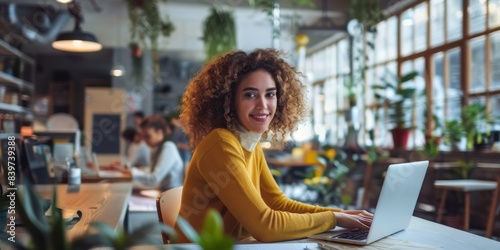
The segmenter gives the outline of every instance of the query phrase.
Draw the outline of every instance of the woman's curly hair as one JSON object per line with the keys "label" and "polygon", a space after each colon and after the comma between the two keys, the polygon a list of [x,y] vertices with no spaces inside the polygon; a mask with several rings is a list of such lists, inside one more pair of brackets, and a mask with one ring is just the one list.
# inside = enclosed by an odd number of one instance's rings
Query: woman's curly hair
{"label": "woman's curly hair", "polygon": [[181,111],[180,118],[184,125],[185,132],[189,136],[191,146],[194,150],[202,139],[215,128],[225,128],[236,134],[237,117],[235,111],[234,97],[237,86],[246,75],[257,70],[262,69],[270,73],[274,80],[277,90],[277,106],[275,115],[264,135],[265,136],[272,131],[272,139],[278,142],[278,134],[282,143],[306,115],[307,109],[304,97],[305,86],[301,81],[302,74],[280,57],[282,53],[272,49],[258,49],[248,53],[241,51],[229,52],[209,62],[189,83],[181,101]]}

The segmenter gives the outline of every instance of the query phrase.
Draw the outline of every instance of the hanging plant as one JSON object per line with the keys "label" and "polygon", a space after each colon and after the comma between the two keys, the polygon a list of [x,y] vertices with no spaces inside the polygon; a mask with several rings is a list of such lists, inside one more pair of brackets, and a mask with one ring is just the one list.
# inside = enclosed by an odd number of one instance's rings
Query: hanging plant
{"label": "hanging plant", "polygon": [[202,40],[203,40],[205,47],[205,52],[207,61],[217,56],[226,52],[231,51],[236,49],[236,31],[234,18],[232,13],[227,11],[217,10],[214,6],[210,9],[211,13],[207,18],[204,23],[204,27]]}
{"label": "hanging plant", "polygon": [[[173,23],[168,20],[165,22],[160,18],[159,7],[159,0],[126,0],[128,9],[128,13],[130,24],[131,44],[135,44],[143,48],[149,47],[151,52],[153,67],[154,79],[155,83],[160,83],[159,60],[158,40],[161,35],[168,37],[175,29]],[[135,76],[138,80],[142,78],[142,69],[134,68]],[[136,61],[141,60],[142,62],[142,52],[140,56],[133,56],[132,58],[134,65],[140,66]],[[166,0],[162,0],[162,1],[166,2]]]}
{"label": "hanging plant", "polygon": [[142,82],[143,72],[143,52],[141,46],[137,43],[133,42],[129,44],[129,46],[131,53],[132,69],[131,76],[136,83],[140,83]]}
{"label": "hanging plant", "polygon": [[349,12],[352,18],[357,20],[365,27],[368,32],[376,32],[374,29],[376,24],[377,24],[385,19],[382,7],[380,5],[379,0],[351,0],[349,7]]}

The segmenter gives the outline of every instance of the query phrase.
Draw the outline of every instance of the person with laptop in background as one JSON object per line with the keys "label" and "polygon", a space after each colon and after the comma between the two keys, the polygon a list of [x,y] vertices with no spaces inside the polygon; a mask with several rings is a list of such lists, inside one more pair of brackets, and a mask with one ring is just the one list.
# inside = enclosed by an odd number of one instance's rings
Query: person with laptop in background
{"label": "person with laptop in background", "polygon": [[[149,147],[144,141],[140,132],[136,129],[132,127],[128,127],[124,130],[123,130],[121,135],[123,139],[124,139],[128,146],[128,150],[127,154],[125,158],[124,164],[126,168],[150,166],[150,156],[151,152]],[[112,164],[118,165],[121,162],[113,162]]]}
{"label": "person with laptop in background", "polygon": [[[207,212],[211,209],[216,209],[223,218],[224,230],[237,240],[244,240],[250,236],[262,242],[271,242],[298,239],[336,227],[370,229],[373,215],[365,210],[346,210],[309,205],[286,198],[269,170],[260,141],[261,137],[272,136],[273,141],[282,142],[287,139],[298,123],[306,117],[307,109],[304,93],[305,86],[300,80],[301,74],[284,60],[278,51],[270,49],[259,49],[249,53],[239,51],[229,52],[209,62],[189,83],[182,99],[182,108],[180,117],[194,152],[188,168],[183,190],[179,216],[188,221],[197,232],[201,230]],[[178,243],[189,242],[176,224],[175,230],[179,233]]]}
{"label": "person with laptop in background", "polygon": [[136,188],[156,188],[162,191],[177,187],[182,186],[184,181],[184,168],[183,163],[176,146],[173,142],[167,140],[168,136],[171,132],[169,127],[163,117],[159,116],[148,116],[140,123],[140,129],[145,143],[151,148],[150,161],[150,165],[142,168],[134,167],[128,169],[119,164],[111,165],[112,169],[118,170],[126,174],[131,175],[132,179],[136,184]]}
{"label": "person with laptop in background", "polygon": [[132,116],[132,119],[136,129],[140,129],[140,125],[145,118],[145,116],[144,112],[139,110],[140,111],[135,111]]}

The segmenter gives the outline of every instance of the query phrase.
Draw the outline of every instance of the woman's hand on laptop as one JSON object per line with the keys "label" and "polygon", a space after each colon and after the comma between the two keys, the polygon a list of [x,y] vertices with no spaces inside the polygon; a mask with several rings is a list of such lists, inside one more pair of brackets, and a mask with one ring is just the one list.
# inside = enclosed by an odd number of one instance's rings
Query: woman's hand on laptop
{"label": "woman's hand on laptop", "polygon": [[109,165],[111,166],[111,170],[115,171],[119,171],[125,174],[129,175],[131,174],[131,170],[127,169],[123,166],[120,164],[116,164],[114,165]]}
{"label": "woman's hand on laptop", "polygon": [[345,228],[357,228],[365,230],[369,229],[371,225],[373,217],[373,214],[370,213],[364,210],[343,210],[340,212],[334,212],[335,216],[336,216],[337,226],[339,226]]}

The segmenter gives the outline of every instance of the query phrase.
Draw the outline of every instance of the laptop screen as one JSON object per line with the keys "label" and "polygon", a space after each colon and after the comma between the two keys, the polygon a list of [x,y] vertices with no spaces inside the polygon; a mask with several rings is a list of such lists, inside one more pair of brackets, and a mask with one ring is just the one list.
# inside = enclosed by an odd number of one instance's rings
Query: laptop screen
{"label": "laptop screen", "polygon": [[24,163],[25,171],[30,177],[33,182],[37,184],[46,184],[50,183],[49,166],[52,156],[51,150],[52,146],[52,140],[41,140],[33,139],[29,138],[24,140],[23,144],[23,156],[25,159]]}

